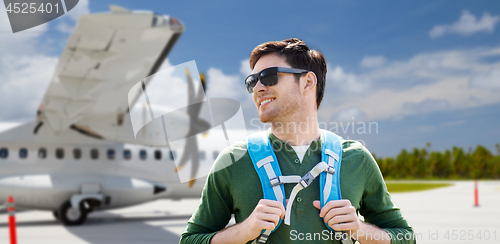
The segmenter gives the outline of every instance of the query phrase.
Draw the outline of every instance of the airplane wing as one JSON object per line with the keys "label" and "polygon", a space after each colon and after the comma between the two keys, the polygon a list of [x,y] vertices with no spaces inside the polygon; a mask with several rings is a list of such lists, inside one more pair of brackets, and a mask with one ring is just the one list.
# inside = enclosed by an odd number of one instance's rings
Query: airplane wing
{"label": "airplane wing", "polygon": [[[126,128],[119,128],[127,125],[129,104],[127,93],[136,83],[156,72],[181,34],[184,30],[183,24],[174,18],[167,16],[163,16],[148,12],[133,12],[117,6],[111,6],[111,12],[86,15],[81,17],[69,39],[57,66],[54,75],[38,110],[39,126],[43,125],[49,127],[56,133],[70,128],[97,138],[115,139],[121,130],[131,131],[130,127]],[[137,94],[136,101],[141,94]]]}

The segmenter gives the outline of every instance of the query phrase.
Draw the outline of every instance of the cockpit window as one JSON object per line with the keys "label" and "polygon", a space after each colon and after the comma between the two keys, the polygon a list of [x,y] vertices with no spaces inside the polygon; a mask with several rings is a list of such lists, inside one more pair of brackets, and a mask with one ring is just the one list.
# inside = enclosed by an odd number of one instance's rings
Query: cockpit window
{"label": "cockpit window", "polygon": [[25,148],[21,148],[19,151],[19,157],[22,159],[24,159],[28,157],[28,150]]}
{"label": "cockpit window", "polygon": [[4,159],[8,158],[8,156],[9,152],[7,148],[0,148],[0,158]]}

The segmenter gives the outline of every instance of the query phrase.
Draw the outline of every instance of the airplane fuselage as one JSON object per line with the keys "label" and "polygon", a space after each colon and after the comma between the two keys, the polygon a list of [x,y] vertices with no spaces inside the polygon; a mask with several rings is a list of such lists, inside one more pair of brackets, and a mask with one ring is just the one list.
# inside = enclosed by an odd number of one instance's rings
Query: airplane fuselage
{"label": "airplane fuselage", "polygon": [[[11,129],[0,134],[0,201],[5,201],[10,194],[14,197],[17,206],[22,207],[55,211],[66,201],[76,194],[102,194],[103,200],[100,209],[114,208],[128,206],[160,198],[170,198],[175,199],[200,197],[201,190],[204,182],[204,178],[200,179],[190,188],[187,183],[181,183],[175,168],[174,157],[178,153],[175,149],[144,146],[112,142],[90,138],[77,132],[69,130],[56,135],[42,127],[37,134],[32,133],[36,123],[28,123]],[[218,151],[210,152],[203,150],[202,154],[207,155],[199,159],[204,163],[211,163],[218,154]]]}

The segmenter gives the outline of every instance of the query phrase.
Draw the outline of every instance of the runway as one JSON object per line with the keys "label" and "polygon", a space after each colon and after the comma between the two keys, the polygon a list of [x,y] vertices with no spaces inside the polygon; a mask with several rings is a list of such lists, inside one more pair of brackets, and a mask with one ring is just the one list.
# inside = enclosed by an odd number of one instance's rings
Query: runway
{"label": "runway", "polygon": [[[196,207],[198,199],[180,201],[162,200],[118,210],[91,213],[85,225],[74,227],[65,227],[55,220],[51,212],[39,211],[20,211],[16,214],[18,243],[22,244],[39,243],[105,244],[140,243],[178,243],[180,235],[184,229],[187,221]],[[500,243],[500,181],[479,181],[479,199],[480,207],[474,207],[473,188],[475,184],[471,181],[455,181],[453,186],[444,188],[421,192],[392,194],[393,200],[401,209],[403,213],[413,227],[419,243],[445,244],[450,243]],[[3,212],[0,216],[0,243],[8,243],[8,228],[7,215]]]}
{"label": "runway", "polygon": [[474,207],[474,181],[459,181],[454,183],[454,186],[416,193],[408,193],[392,194],[393,201],[399,206],[402,212],[414,229],[415,234],[421,234],[416,243],[448,244],[455,243],[500,243],[500,181],[478,181],[479,197],[479,207]]}
{"label": "runway", "polygon": [[[43,211],[23,211],[16,213],[18,242],[20,244],[37,243],[50,243],[57,244],[61,243],[84,244],[92,244],[163,243],[178,243],[180,235],[183,231],[190,216],[197,206],[198,199],[180,201],[162,200],[127,208],[115,210],[91,213],[84,225],[73,227],[65,227],[55,220],[51,212]],[[0,215],[0,243],[8,243],[8,217],[5,213]]]}

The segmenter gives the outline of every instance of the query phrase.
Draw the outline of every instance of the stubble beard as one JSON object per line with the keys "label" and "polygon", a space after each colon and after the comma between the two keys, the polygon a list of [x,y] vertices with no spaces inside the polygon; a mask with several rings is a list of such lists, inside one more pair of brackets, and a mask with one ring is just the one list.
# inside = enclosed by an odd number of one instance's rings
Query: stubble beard
{"label": "stubble beard", "polygon": [[276,104],[268,104],[273,106],[273,108],[263,113],[259,111],[259,118],[262,123],[284,123],[298,121],[298,116],[297,111],[300,111],[300,101],[299,97],[292,97],[285,101],[278,101],[276,100],[272,102]]}

